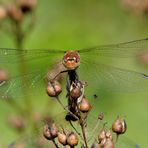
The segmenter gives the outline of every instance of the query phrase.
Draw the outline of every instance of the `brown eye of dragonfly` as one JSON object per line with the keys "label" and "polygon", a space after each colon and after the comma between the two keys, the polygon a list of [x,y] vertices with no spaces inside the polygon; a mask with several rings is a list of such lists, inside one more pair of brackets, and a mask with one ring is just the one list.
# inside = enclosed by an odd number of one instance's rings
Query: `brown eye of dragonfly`
{"label": "brown eye of dragonfly", "polygon": [[63,64],[68,70],[72,70],[77,68],[79,66],[80,62],[80,57],[77,51],[67,51],[64,56],[63,59]]}

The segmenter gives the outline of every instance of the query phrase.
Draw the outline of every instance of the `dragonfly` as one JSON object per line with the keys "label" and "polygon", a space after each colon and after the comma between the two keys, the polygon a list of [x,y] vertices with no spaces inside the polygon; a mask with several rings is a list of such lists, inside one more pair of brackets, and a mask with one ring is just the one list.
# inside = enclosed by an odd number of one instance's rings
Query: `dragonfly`
{"label": "dragonfly", "polygon": [[[7,98],[21,98],[21,93],[24,88],[35,90],[38,88],[44,88],[39,90],[41,94],[41,92],[45,93],[45,86],[48,80],[49,74],[51,70],[56,62],[60,63],[61,67],[59,70],[57,68],[57,74],[61,73],[64,71],[76,71],[80,79],[86,81],[89,87],[85,87],[92,95],[97,96],[102,90],[114,92],[134,91],[135,92],[148,89],[148,75],[147,71],[137,71],[134,66],[131,68],[129,63],[134,63],[140,55],[148,54],[148,38],[123,43],[106,45],[89,48],[74,50],[64,50],[42,49],[18,49],[4,48],[0,48],[0,68],[5,69],[8,73],[8,79],[0,80],[0,98],[4,99]],[[25,72],[20,73],[20,69]],[[27,83],[21,80],[27,80]],[[26,63],[25,64],[24,68],[22,63]],[[35,91],[31,91],[32,94]],[[46,77],[46,82],[44,81]]]}

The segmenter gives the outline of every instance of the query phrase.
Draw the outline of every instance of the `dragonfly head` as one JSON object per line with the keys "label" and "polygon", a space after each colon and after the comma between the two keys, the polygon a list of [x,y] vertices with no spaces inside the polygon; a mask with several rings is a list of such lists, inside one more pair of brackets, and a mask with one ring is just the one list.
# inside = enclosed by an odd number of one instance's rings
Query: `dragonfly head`
{"label": "dragonfly head", "polygon": [[80,57],[78,52],[76,51],[67,51],[64,56],[63,59],[63,65],[69,70],[73,70],[77,68],[80,64]]}

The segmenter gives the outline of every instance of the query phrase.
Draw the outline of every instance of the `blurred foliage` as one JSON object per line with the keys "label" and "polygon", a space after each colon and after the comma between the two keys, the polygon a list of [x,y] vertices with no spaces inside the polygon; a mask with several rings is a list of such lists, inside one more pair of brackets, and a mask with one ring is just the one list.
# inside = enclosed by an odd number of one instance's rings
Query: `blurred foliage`
{"label": "blurred foliage", "polygon": [[[148,37],[148,28],[147,30],[148,22],[148,17],[141,15],[138,16],[124,10],[121,1],[117,0],[107,1],[109,0],[87,0],[83,1],[77,0],[43,0],[38,2],[38,5],[36,9],[36,18],[35,25],[33,29],[28,35],[24,43],[24,48],[30,48],[71,49],[76,49],[89,47],[98,45],[102,44],[106,44],[122,42],[127,41]],[[104,119],[110,123],[118,116],[125,116],[127,122],[128,128],[126,136],[135,141],[142,147],[147,147],[147,134],[148,126],[147,128],[148,120],[147,116],[148,112],[148,93],[138,93],[130,94],[126,93],[122,94],[112,94],[114,93],[104,94],[103,92],[99,95],[104,97],[101,99],[98,104],[98,111],[103,111],[106,115]],[[3,147],[10,143],[17,137],[17,133],[5,124],[8,116],[11,112],[15,112],[16,111],[4,101],[0,101],[1,123],[0,127],[1,131],[0,142]],[[15,46],[11,36],[10,36],[2,30],[0,30],[0,47],[5,47],[10,48]],[[47,108],[43,108],[47,100],[40,95],[41,96],[35,97],[33,102],[35,110],[42,112],[42,110],[48,111],[50,104]],[[56,110],[54,107],[50,109]]]}

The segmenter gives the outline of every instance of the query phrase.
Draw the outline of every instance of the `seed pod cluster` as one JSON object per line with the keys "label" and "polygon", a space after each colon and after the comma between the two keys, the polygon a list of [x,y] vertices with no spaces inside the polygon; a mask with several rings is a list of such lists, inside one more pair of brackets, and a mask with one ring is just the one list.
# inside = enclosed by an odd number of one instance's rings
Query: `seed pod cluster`
{"label": "seed pod cluster", "polygon": [[5,18],[9,18],[13,21],[17,22],[21,22],[23,19],[25,14],[28,13],[28,14],[32,12],[33,12],[33,10],[37,4],[37,0],[16,0],[16,2],[3,6],[5,5],[1,5],[0,8],[0,20],[3,20]]}
{"label": "seed pod cluster", "polygon": [[63,132],[59,132],[58,135],[58,139],[59,143],[61,143],[63,145],[68,145],[72,147],[76,146],[78,143],[78,139],[77,135],[73,132],[66,132],[68,133]]}
{"label": "seed pod cluster", "polygon": [[46,139],[51,140],[57,137],[58,135],[58,130],[59,132],[57,125],[56,127],[55,123],[51,123],[53,124],[45,124],[43,130],[43,135]]}
{"label": "seed pod cluster", "polygon": [[71,147],[73,147],[77,145],[78,143],[78,139],[77,135],[73,132],[71,132],[67,130],[59,131],[59,130],[55,123],[51,123],[53,124],[45,124],[43,130],[43,136],[48,140],[55,140],[53,139],[57,138],[59,143],[63,145],[63,146],[68,145]]}
{"label": "seed pod cluster", "polygon": [[18,5],[12,4],[6,7],[8,17],[12,20],[16,22],[18,22],[22,21],[23,17],[23,13],[22,12],[17,6]]}
{"label": "seed pod cluster", "polygon": [[99,134],[98,139],[99,142],[98,147],[101,148],[114,148],[114,144],[112,134],[110,130],[106,131],[105,129],[102,129]]}

